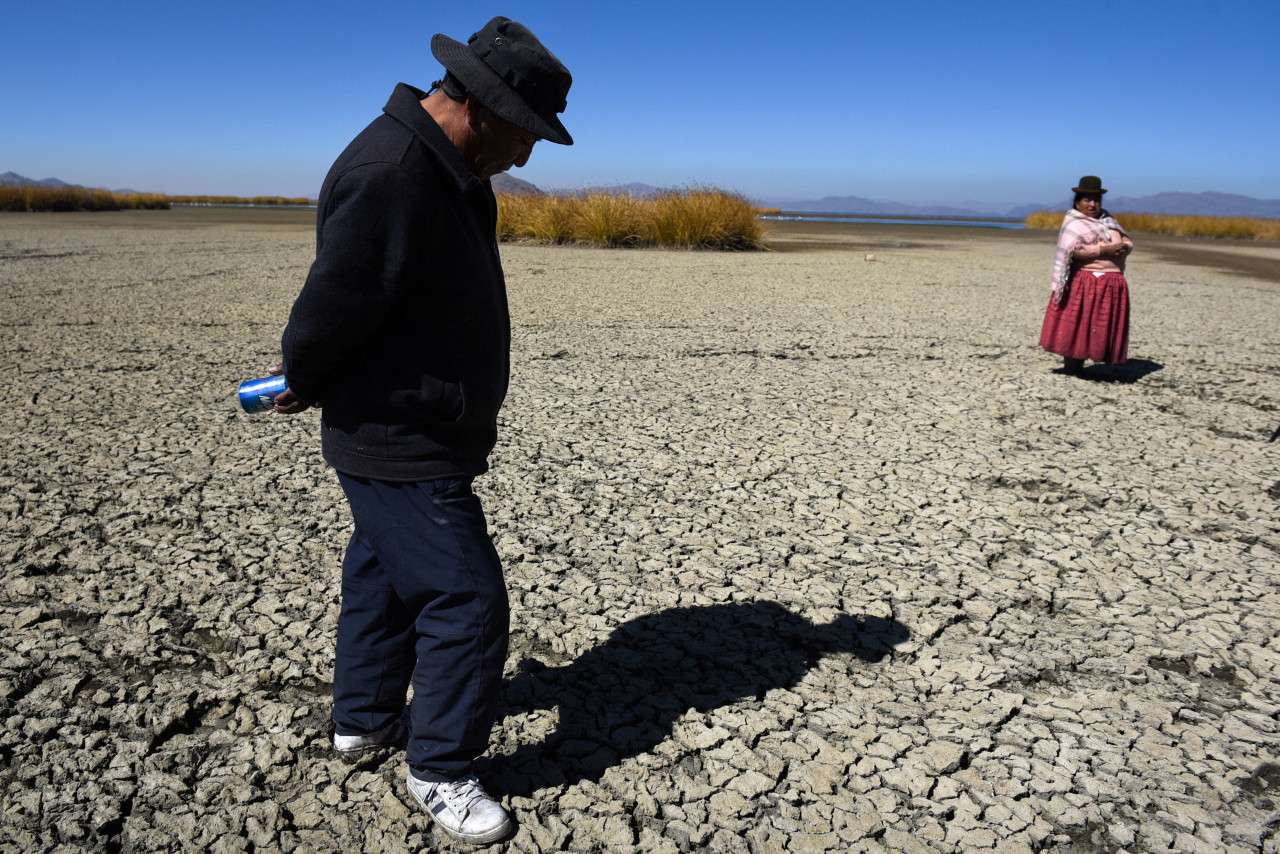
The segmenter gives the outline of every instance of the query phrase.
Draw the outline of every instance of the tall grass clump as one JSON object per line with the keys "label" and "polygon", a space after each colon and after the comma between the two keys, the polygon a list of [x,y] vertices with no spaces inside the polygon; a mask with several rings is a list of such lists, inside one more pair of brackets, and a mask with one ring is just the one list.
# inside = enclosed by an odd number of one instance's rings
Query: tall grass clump
{"label": "tall grass clump", "polygon": [[1060,229],[1066,212],[1044,211],[1036,211],[1028,214],[1024,220],[1024,228],[1047,229]]}
{"label": "tall grass clump", "polygon": [[718,249],[755,249],[763,247],[763,229],[754,207],[739,195],[717,190],[696,188],[667,191],[645,199],[625,193],[596,192],[576,195],[546,195],[498,196],[498,235],[501,240],[527,240],[556,243],[578,243],[610,247],[636,247],[655,246]]}
{"label": "tall grass clump", "polygon": [[742,249],[752,248],[762,231],[754,208],[739,197],[720,192],[678,190],[660,194],[653,199],[651,212],[645,223],[645,241],[658,244],[702,248]]}
{"label": "tall grass clump", "polygon": [[116,199],[123,209],[132,210],[170,210],[170,199],[163,194],[149,193],[129,193],[127,194],[116,194]]}
{"label": "tall grass clump", "polygon": [[14,185],[0,185],[0,211],[9,212],[22,212],[28,209],[23,187]]}
{"label": "tall grass clump", "polygon": [[576,239],[575,228],[576,208],[574,199],[567,196],[530,194],[518,196],[501,196],[498,200],[498,237],[507,241],[521,239],[549,243],[559,243],[570,242]]}
{"label": "tall grass clump", "polygon": [[599,192],[590,194],[581,200],[577,217],[576,239],[592,244],[608,247],[636,246],[640,244],[641,223],[645,220],[645,202],[631,195]]}
{"label": "tall grass clump", "polygon": [[[1280,219],[1237,217],[1188,216],[1159,214],[1125,213],[1116,215],[1117,220],[1127,231],[1191,236],[1242,239],[1280,239]],[[1023,222],[1026,228],[1060,228],[1064,214],[1060,212],[1040,211],[1029,214]]]}
{"label": "tall grass clump", "polygon": [[1116,218],[1126,229],[1137,232],[1159,233],[1186,236],[1203,236],[1219,238],[1254,239],[1280,239],[1280,219],[1237,217],[1181,216],[1150,214],[1133,214],[1125,213]]}

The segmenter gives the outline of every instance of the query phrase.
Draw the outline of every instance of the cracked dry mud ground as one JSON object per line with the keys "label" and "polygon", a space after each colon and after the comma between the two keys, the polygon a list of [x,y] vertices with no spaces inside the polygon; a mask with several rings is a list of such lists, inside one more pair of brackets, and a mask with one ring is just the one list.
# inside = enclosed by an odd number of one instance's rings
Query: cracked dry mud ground
{"label": "cracked dry mud ground", "polygon": [[[479,773],[516,814],[520,830],[495,851],[1276,851],[1280,778],[1280,445],[1266,442],[1280,420],[1280,285],[1144,255],[1141,235],[1129,270],[1133,296],[1132,364],[1068,379],[1036,346],[1054,240],[1007,236],[910,229],[911,239],[878,241],[866,263],[856,229],[837,247],[751,255],[504,246],[514,326],[514,377],[492,473],[477,481],[508,573],[514,628],[503,714]],[[318,455],[315,418],[241,415],[234,387],[275,360],[279,330],[313,253],[310,217],[279,212],[176,211],[138,214],[6,215],[0,221],[3,368],[0,633],[0,849],[28,851],[461,851],[410,806],[398,752],[349,767],[328,753],[328,701],[340,558],[349,522],[338,486]]]}

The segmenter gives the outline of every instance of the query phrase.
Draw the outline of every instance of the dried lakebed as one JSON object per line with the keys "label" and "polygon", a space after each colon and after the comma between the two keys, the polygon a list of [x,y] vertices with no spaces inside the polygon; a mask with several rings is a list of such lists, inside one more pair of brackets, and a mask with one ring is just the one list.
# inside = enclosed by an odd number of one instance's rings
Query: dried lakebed
{"label": "dried lakebed", "polygon": [[[849,231],[794,252],[731,254],[505,246],[514,330],[513,381],[492,472],[478,481],[511,588],[513,636],[503,714],[479,773],[516,813],[519,831],[496,851],[1276,851],[1280,816],[1280,445],[1266,442],[1280,421],[1280,284],[1138,251],[1131,261],[1132,363],[1068,379],[1036,346],[1054,237],[910,230]],[[348,766],[329,753],[328,701],[340,558],[350,524],[338,485],[319,457],[315,417],[245,416],[235,408],[234,386],[274,361],[280,329],[312,256],[310,217],[286,212],[171,212],[0,217],[3,367],[0,633],[0,849],[29,851],[461,851],[410,805],[398,752]]]}

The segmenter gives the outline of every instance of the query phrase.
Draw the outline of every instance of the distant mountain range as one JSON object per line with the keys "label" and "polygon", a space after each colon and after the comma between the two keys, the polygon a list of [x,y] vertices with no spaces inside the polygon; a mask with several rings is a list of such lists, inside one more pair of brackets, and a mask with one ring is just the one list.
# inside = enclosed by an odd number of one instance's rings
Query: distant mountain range
{"label": "distant mountain range", "polygon": [[[645,197],[663,192],[664,188],[641,183],[631,183],[627,184],[586,187],[570,189],[558,189],[553,191],[569,195],[583,195],[596,192],[629,194],[639,197]],[[492,178],[492,185],[496,193],[503,193],[513,195],[543,194],[547,192],[533,184],[506,173],[500,173]]]}
{"label": "distant mountain range", "polygon": [[[1029,213],[1046,210],[1068,210],[1072,205],[1069,197],[1057,202],[1022,205],[1006,210],[945,205],[918,205],[880,201],[854,196],[829,196],[816,200],[782,200],[752,199],[756,205],[797,213],[835,213],[877,215],[1024,219]],[[1166,192],[1142,197],[1114,197],[1105,199],[1105,207],[1113,213],[1124,212],[1204,216],[1232,216],[1280,218],[1280,200],[1263,200],[1245,196],[1212,192]],[[493,179],[494,191],[518,194],[545,192],[534,185],[502,173]],[[577,194],[596,190],[628,193],[642,197],[661,192],[663,188],[641,183],[587,188],[569,191]]]}
{"label": "distant mountain range", "polygon": [[[829,196],[816,200],[783,200],[753,199],[754,203],[764,207],[779,208],[787,212],[909,216],[995,217],[1021,219],[1031,212],[1045,210],[1066,210],[1070,208],[1070,197],[1051,203],[1021,205],[1004,211],[945,205],[917,205],[880,201],[854,196]],[[1264,200],[1240,195],[1212,192],[1165,192],[1141,197],[1112,197],[1105,200],[1105,207],[1113,213],[1129,212],[1197,216],[1234,216],[1268,218],[1280,218],[1280,199]],[[545,191],[522,179],[503,173],[493,179],[494,191],[515,195],[540,194]],[[560,192],[582,193],[596,191],[628,193],[642,197],[661,192],[663,188],[641,183],[627,184],[565,190]],[[33,185],[52,188],[72,186],[56,178],[34,180],[10,171],[0,174],[0,185]],[[122,193],[134,192],[129,190],[115,190]]]}
{"label": "distant mountain range", "polygon": [[528,182],[505,173],[500,173],[490,180],[495,193],[503,193],[516,196],[523,195],[541,195],[543,191]]}
{"label": "distant mountain range", "polygon": [[55,178],[48,178],[40,180],[34,180],[10,171],[0,174],[0,185],[31,185],[50,188],[57,188],[71,186],[67,183]]}
{"label": "distant mountain range", "polygon": [[[1113,212],[1128,211],[1132,212],[1202,216],[1237,216],[1267,218],[1280,218],[1280,199],[1265,200],[1239,195],[1211,192],[1190,193],[1186,192],[1165,192],[1143,197],[1118,197],[1104,201],[1104,206]],[[1064,211],[1069,207],[1069,200],[1060,207]]]}
{"label": "distant mountain range", "polygon": [[[1230,216],[1280,218],[1280,200],[1263,200],[1245,196],[1212,192],[1165,192],[1141,197],[1107,197],[1104,202],[1105,208],[1113,213],[1127,212],[1195,216]],[[818,200],[796,201],[792,200],[759,202],[762,206],[777,207],[789,212],[834,213],[915,216],[995,217],[1022,219],[1032,212],[1046,210],[1068,210],[1072,205],[1069,197],[1056,202],[1022,205],[1004,211],[980,210],[942,205],[922,206],[891,202],[884,202],[853,196],[829,196]]]}
{"label": "distant mountain range", "polygon": [[[872,215],[978,217],[1022,217],[1026,215],[988,209],[984,210],[943,205],[932,205],[922,206],[903,203],[878,201],[856,196],[829,196],[816,200],[764,200],[756,202],[763,207],[779,208],[786,212],[807,213],[835,213]],[[1031,205],[1028,210],[1041,210],[1048,206]]]}
{"label": "distant mountain range", "polygon": [[[0,186],[10,185],[35,186],[54,189],[65,187],[74,187],[81,186],[68,183],[56,178],[49,178],[38,180],[31,179],[11,171],[0,173]],[[130,189],[116,189],[111,192],[122,194],[132,194],[137,192]]]}

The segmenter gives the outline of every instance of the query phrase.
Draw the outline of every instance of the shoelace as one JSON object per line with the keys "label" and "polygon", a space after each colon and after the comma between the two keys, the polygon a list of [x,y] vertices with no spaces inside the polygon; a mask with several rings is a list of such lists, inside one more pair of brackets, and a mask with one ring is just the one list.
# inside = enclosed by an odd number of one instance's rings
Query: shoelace
{"label": "shoelace", "polygon": [[472,807],[478,802],[490,800],[488,795],[481,785],[477,777],[473,775],[468,775],[451,783],[440,784],[439,789],[442,796],[453,810],[464,816],[470,814]]}

